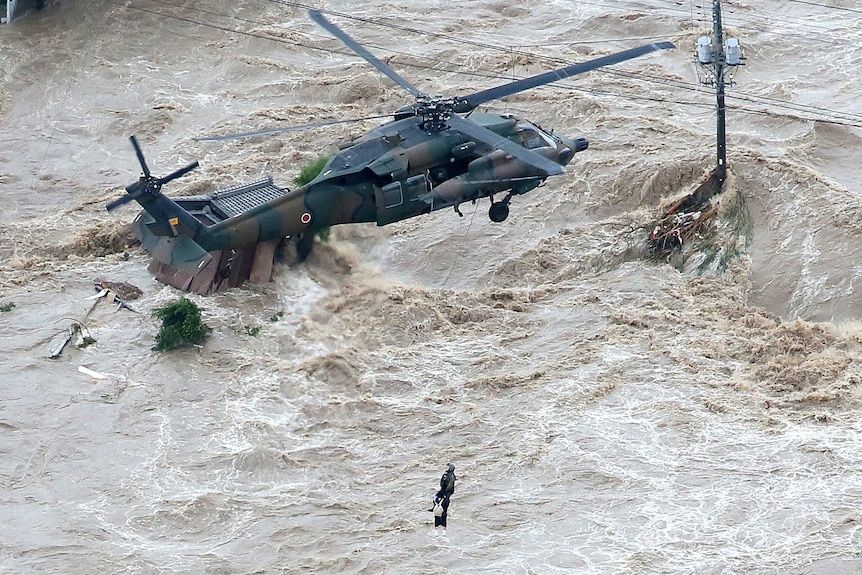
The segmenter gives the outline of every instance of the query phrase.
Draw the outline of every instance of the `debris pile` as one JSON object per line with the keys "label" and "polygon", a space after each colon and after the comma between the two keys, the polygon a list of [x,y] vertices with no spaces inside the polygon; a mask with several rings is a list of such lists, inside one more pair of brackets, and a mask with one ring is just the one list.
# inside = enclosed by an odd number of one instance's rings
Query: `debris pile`
{"label": "debris pile", "polygon": [[673,251],[682,249],[683,245],[694,239],[701,237],[716,213],[715,207],[710,209],[687,212],[669,213],[655,225],[649,235],[648,242],[650,252],[655,255],[666,255]]}
{"label": "debris pile", "polygon": [[[110,303],[117,303],[117,311],[124,308],[135,313],[139,313],[129,305],[126,300],[136,300],[144,293],[137,286],[124,282],[114,282],[102,279],[95,279],[94,284],[97,294],[85,298],[89,300],[95,300],[85,314],[85,318],[90,316],[100,300],[104,299]],[[75,347],[81,349],[97,342],[83,321],[74,321],[54,338],[47,356],[52,359],[58,359],[70,342],[74,342]]]}
{"label": "debris pile", "polygon": [[652,228],[649,233],[647,244],[650,254],[656,257],[668,256],[673,252],[682,250],[683,246],[694,240],[703,238],[717,213],[717,209],[711,205],[711,198],[722,190],[714,172],[692,192],[670,206]]}

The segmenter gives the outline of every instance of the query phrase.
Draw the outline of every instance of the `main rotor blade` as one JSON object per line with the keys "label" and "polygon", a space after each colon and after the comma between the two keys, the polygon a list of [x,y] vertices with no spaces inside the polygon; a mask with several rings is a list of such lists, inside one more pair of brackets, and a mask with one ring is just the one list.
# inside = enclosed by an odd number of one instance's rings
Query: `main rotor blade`
{"label": "main rotor blade", "polygon": [[349,47],[356,53],[374,66],[397,84],[405,89],[414,96],[418,97],[425,95],[423,93],[398,74],[390,67],[373,55],[366,49],[335,25],[328,21],[319,10],[310,10],[309,15],[313,20]]}
{"label": "main rotor blade", "polygon": [[131,143],[134,149],[145,176],[150,177],[150,171],[147,165],[142,151],[135,136],[133,134],[130,138]]}
{"label": "main rotor blade", "polygon": [[260,130],[242,133],[224,135],[220,136],[210,136],[194,138],[195,141],[221,141],[263,135],[295,131],[319,127],[363,121],[371,119],[375,119],[391,117],[393,114],[383,114],[351,119],[335,120],[331,120],[305,124]]}
{"label": "main rotor blade", "polygon": [[561,165],[506,138],[480,125],[453,114],[448,120],[449,126],[479,141],[506,152],[525,163],[543,171],[550,176],[565,173],[565,168]]}
{"label": "main rotor blade", "polygon": [[469,112],[482,103],[514,94],[529,89],[564,79],[602,67],[633,59],[652,52],[665,49],[676,48],[671,42],[658,42],[652,44],[641,46],[547,72],[474,93],[463,97],[459,97],[454,109],[455,112],[464,113]]}

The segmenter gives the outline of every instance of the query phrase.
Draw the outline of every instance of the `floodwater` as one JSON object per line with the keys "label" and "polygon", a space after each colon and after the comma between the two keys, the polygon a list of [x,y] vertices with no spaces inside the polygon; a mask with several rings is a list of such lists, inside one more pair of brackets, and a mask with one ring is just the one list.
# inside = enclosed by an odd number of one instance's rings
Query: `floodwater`
{"label": "floodwater", "polygon": [[[411,98],[317,27],[300,4],[259,0],[89,2],[56,0],[0,30],[0,306],[0,443],[0,573],[169,574],[335,573],[846,574],[862,572],[862,457],[860,296],[862,101],[862,15],[851,1],[725,2],[725,31],[740,40],[747,57],[728,93],[729,174],[712,238],[667,262],[644,258],[644,232],[664,207],[700,183],[714,162],[714,92],[699,84],[693,60],[696,38],[712,30],[708,6],[663,0],[572,2],[437,1],[320,3],[330,18],[427,93],[462,94],[639,44],[669,39],[679,47],[493,103],[565,134],[589,137],[592,146],[542,188],[514,200],[506,223],[489,223],[486,202],[387,226],[343,226],[301,266],[278,266],[275,281],[195,299],[213,333],[204,346],[159,355],[150,351],[158,326],[150,312],[179,293],[152,280],[146,253],[124,246],[124,227],[138,212],[132,204],[108,215],[103,208],[140,174],[127,136],[137,134],[153,172],[162,176],[197,158],[202,167],[165,188],[176,195],[216,189],[269,174],[287,187],[305,163],[380,120],[222,143],[195,143],[193,137],[387,113]],[[428,500],[449,460],[459,476],[446,537],[432,537]],[[144,291],[133,312],[91,298],[94,278],[133,283]],[[76,321],[86,326],[97,342],[48,359],[55,338]]]}

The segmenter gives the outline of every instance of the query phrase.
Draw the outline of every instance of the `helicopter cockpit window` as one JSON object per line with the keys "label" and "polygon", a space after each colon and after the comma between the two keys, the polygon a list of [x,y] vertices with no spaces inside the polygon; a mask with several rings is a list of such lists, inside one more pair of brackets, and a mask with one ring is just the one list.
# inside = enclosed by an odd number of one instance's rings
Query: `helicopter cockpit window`
{"label": "helicopter cockpit window", "polygon": [[510,138],[524,147],[528,149],[534,149],[544,147],[552,147],[553,145],[542,133],[530,128],[524,128],[513,134]]}

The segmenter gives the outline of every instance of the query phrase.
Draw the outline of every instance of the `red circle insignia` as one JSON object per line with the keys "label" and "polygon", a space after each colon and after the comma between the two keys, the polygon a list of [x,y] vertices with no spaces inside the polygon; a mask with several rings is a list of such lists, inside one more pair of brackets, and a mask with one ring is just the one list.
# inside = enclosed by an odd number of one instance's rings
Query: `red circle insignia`
{"label": "red circle insignia", "polygon": [[307,224],[312,220],[312,216],[310,212],[306,212],[302,214],[300,219],[303,224]]}

